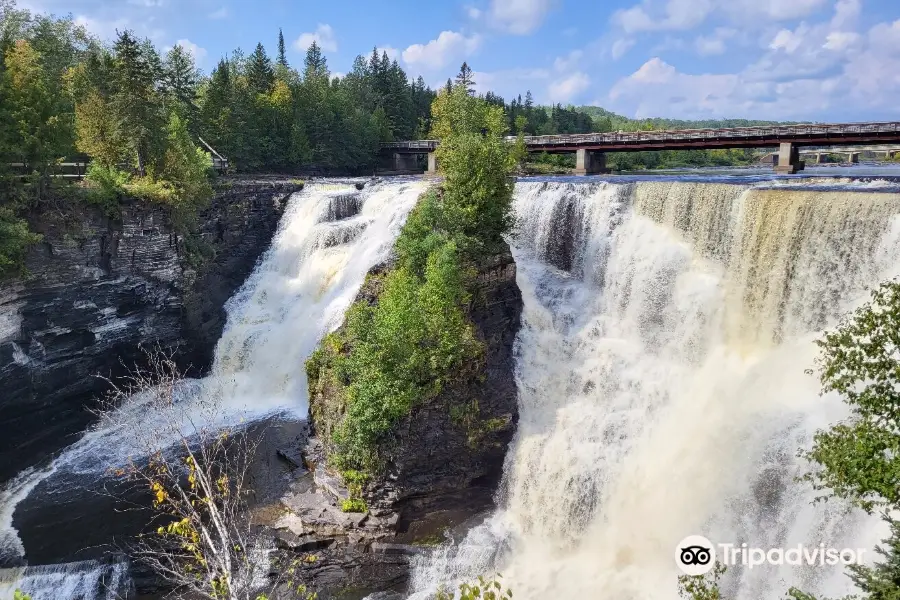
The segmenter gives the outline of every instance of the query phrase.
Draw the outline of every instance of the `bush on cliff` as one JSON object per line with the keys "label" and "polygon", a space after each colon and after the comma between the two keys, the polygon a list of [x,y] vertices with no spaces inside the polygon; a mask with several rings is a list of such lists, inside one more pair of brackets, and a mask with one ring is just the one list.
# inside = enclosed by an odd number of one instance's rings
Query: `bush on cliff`
{"label": "bush on cliff", "polygon": [[506,120],[502,109],[468,95],[462,85],[438,96],[433,107],[435,135],[441,140],[439,159],[445,178],[442,188],[425,194],[408,219],[396,244],[396,263],[390,272],[370,275],[364,287],[376,300],[358,300],[348,311],[343,328],[328,335],[306,364],[314,422],[329,450],[330,461],[341,470],[377,471],[382,467],[391,430],[414,406],[435,398],[449,382],[477,375],[485,351],[468,316],[478,259],[502,248],[502,236],[509,228],[512,184],[507,177],[516,163],[515,149],[503,141]]}

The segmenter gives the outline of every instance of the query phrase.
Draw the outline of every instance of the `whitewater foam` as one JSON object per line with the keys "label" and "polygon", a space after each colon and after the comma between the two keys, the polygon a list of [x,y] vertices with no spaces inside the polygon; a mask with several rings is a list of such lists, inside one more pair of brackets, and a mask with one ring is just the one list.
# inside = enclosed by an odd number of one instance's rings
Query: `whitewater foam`
{"label": "whitewater foam", "polygon": [[[512,244],[525,305],[517,349],[520,427],[509,452],[497,512],[458,544],[448,544],[417,562],[413,577],[414,598],[424,598],[438,586],[500,571],[518,599],[549,597],[631,600],[676,600],[678,571],[673,558],[677,542],[690,534],[765,547],[826,546],[872,548],[885,532],[881,523],[835,502],[812,506],[812,490],[793,481],[808,467],[795,457],[798,449],[810,445],[813,432],[848,415],[838,397],[819,397],[817,381],[803,372],[813,364],[818,333],[865,297],[864,287],[897,274],[899,197],[892,194],[802,190],[766,190],[745,186],[662,181],[627,184],[520,183],[516,189],[517,234]],[[781,599],[790,585],[835,598],[852,590],[850,582],[838,567],[731,568],[723,583],[724,596],[738,600]]]}

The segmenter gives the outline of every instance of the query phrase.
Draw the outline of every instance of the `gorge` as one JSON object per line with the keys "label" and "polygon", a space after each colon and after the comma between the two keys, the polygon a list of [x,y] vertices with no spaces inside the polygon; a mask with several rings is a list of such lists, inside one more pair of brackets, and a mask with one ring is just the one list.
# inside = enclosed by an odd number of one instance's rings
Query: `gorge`
{"label": "gorge", "polygon": [[[807,467],[796,455],[818,429],[846,415],[836,397],[819,398],[817,381],[803,372],[813,365],[815,338],[865,297],[865,288],[900,274],[900,198],[896,185],[882,180],[705,176],[697,177],[519,180],[515,189],[516,228],[509,239],[524,310],[514,349],[518,420],[493,508],[465,533],[451,528],[444,543],[413,554],[408,593],[424,599],[441,585],[499,572],[518,597],[677,599],[672,551],[684,536],[701,533],[715,541],[751,541],[771,547],[795,544],[872,548],[884,535],[881,522],[833,504],[811,506],[813,491],[793,479]],[[77,487],[87,487],[127,453],[113,431],[94,430],[74,441],[88,421],[48,391],[57,389],[75,407],[94,390],[83,387],[89,372],[113,367],[138,340],[172,343],[187,336],[186,361],[199,368],[211,362],[211,374],[196,385],[224,384],[228,410],[222,421],[282,417],[295,421],[307,418],[305,362],[323,334],[340,326],[370,269],[389,258],[398,230],[428,184],[411,178],[367,183],[361,192],[349,181],[322,182],[298,191],[285,182],[212,203],[222,216],[207,218],[210,242],[220,244],[214,269],[201,270],[187,287],[175,262],[162,260],[170,240],[152,215],[123,219],[130,226],[89,234],[83,243],[38,248],[32,258],[45,288],[3,288],[2,367],[5,419],[19,418],[18,441],[3,448],[6,485],[0,508],[4,564],[0,594],[19,586],[35,598],[103,598],[105,587],[128,589],[125,562],[61,552],[34,563],[23,517]],[[724,584],[730,599],[780,599],[790,584],[833,597],[852,590],[839,567],[730,569]],[[90,282],[61,294],[54,285],[74,271]],[[142,419],[139,403],[121,410],[124,419]],[[40,438],[45,424],[61,421],[60,429]],[[103,236],[121,231],[114,252]],[[81,310],[105,320],[85,325]],[[66,261],[81,270],[53,271]],[[160,246],[140,246],[146,236]],[[71,538],[77,528],[55,532]],[[97,342],[83,344],[89,330]]]}

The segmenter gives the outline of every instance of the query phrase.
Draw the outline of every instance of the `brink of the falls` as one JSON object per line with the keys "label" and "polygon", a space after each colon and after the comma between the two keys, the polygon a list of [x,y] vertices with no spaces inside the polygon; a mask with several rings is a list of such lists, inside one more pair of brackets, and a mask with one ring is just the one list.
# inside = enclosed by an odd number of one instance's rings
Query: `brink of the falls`
{"label": "brink of the falls", "polygon": [[[838,502],[814,505],[810,486],[794,481],[810,467],[796,456],[799,448],[809,448],[814,432],[847,416],[839,397],[820,396],[817,378],[804,372],[813,366],[817,336],[867,297],[866,288],[896,275],[900,266],[900,196],[875,186],[841,182],[826,189],[804,182],[776,186],[645,180],[631,184],[544,182],[518,183],[515,202],[517,229],[511,239],[525,306],[522,329],[517,341],[517,376],[521,421],[507,458],[498,510],[462,539],[446,544],[418,561],[413,577],[413,598],[424,598],[439,586],[500,572],[516,598],[677,600],[676,544],[688,535],[704,535],[715,544],[734,543],[763,548],[824,547],[872,549],[885,532],[877,518],[855,512]],[[721,591],[733,600],[776,600],[794,585],[810,593],[836,597],[853,590],[842,566],[729,566]]]}

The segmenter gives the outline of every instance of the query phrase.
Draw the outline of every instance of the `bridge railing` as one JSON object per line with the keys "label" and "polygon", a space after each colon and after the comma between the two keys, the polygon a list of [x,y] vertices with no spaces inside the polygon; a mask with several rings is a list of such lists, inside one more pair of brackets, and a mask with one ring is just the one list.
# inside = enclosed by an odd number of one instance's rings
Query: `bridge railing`
{"label": "bridge railing", "polygon": [[[759,138],[774,139],[783,138],[788,141],[792,138],[807,136],[835,136],[856,134],[895,133],[900,132],[900,122],[880,122],[874,123],[824,124],[810,124],[779,126],[763,126],[734,128],[669,130],[575,134],[524,136],[525,146],[562,146],[615,143],[624,144],[646,142],[675,142],[730,139],[748,139]],[[385,149],[413,149],[432,150],[438,146],[438,140],[413,140],[382,143],[381,147]],[[508,136],[507,140],[514,140],[516,136]]]}

